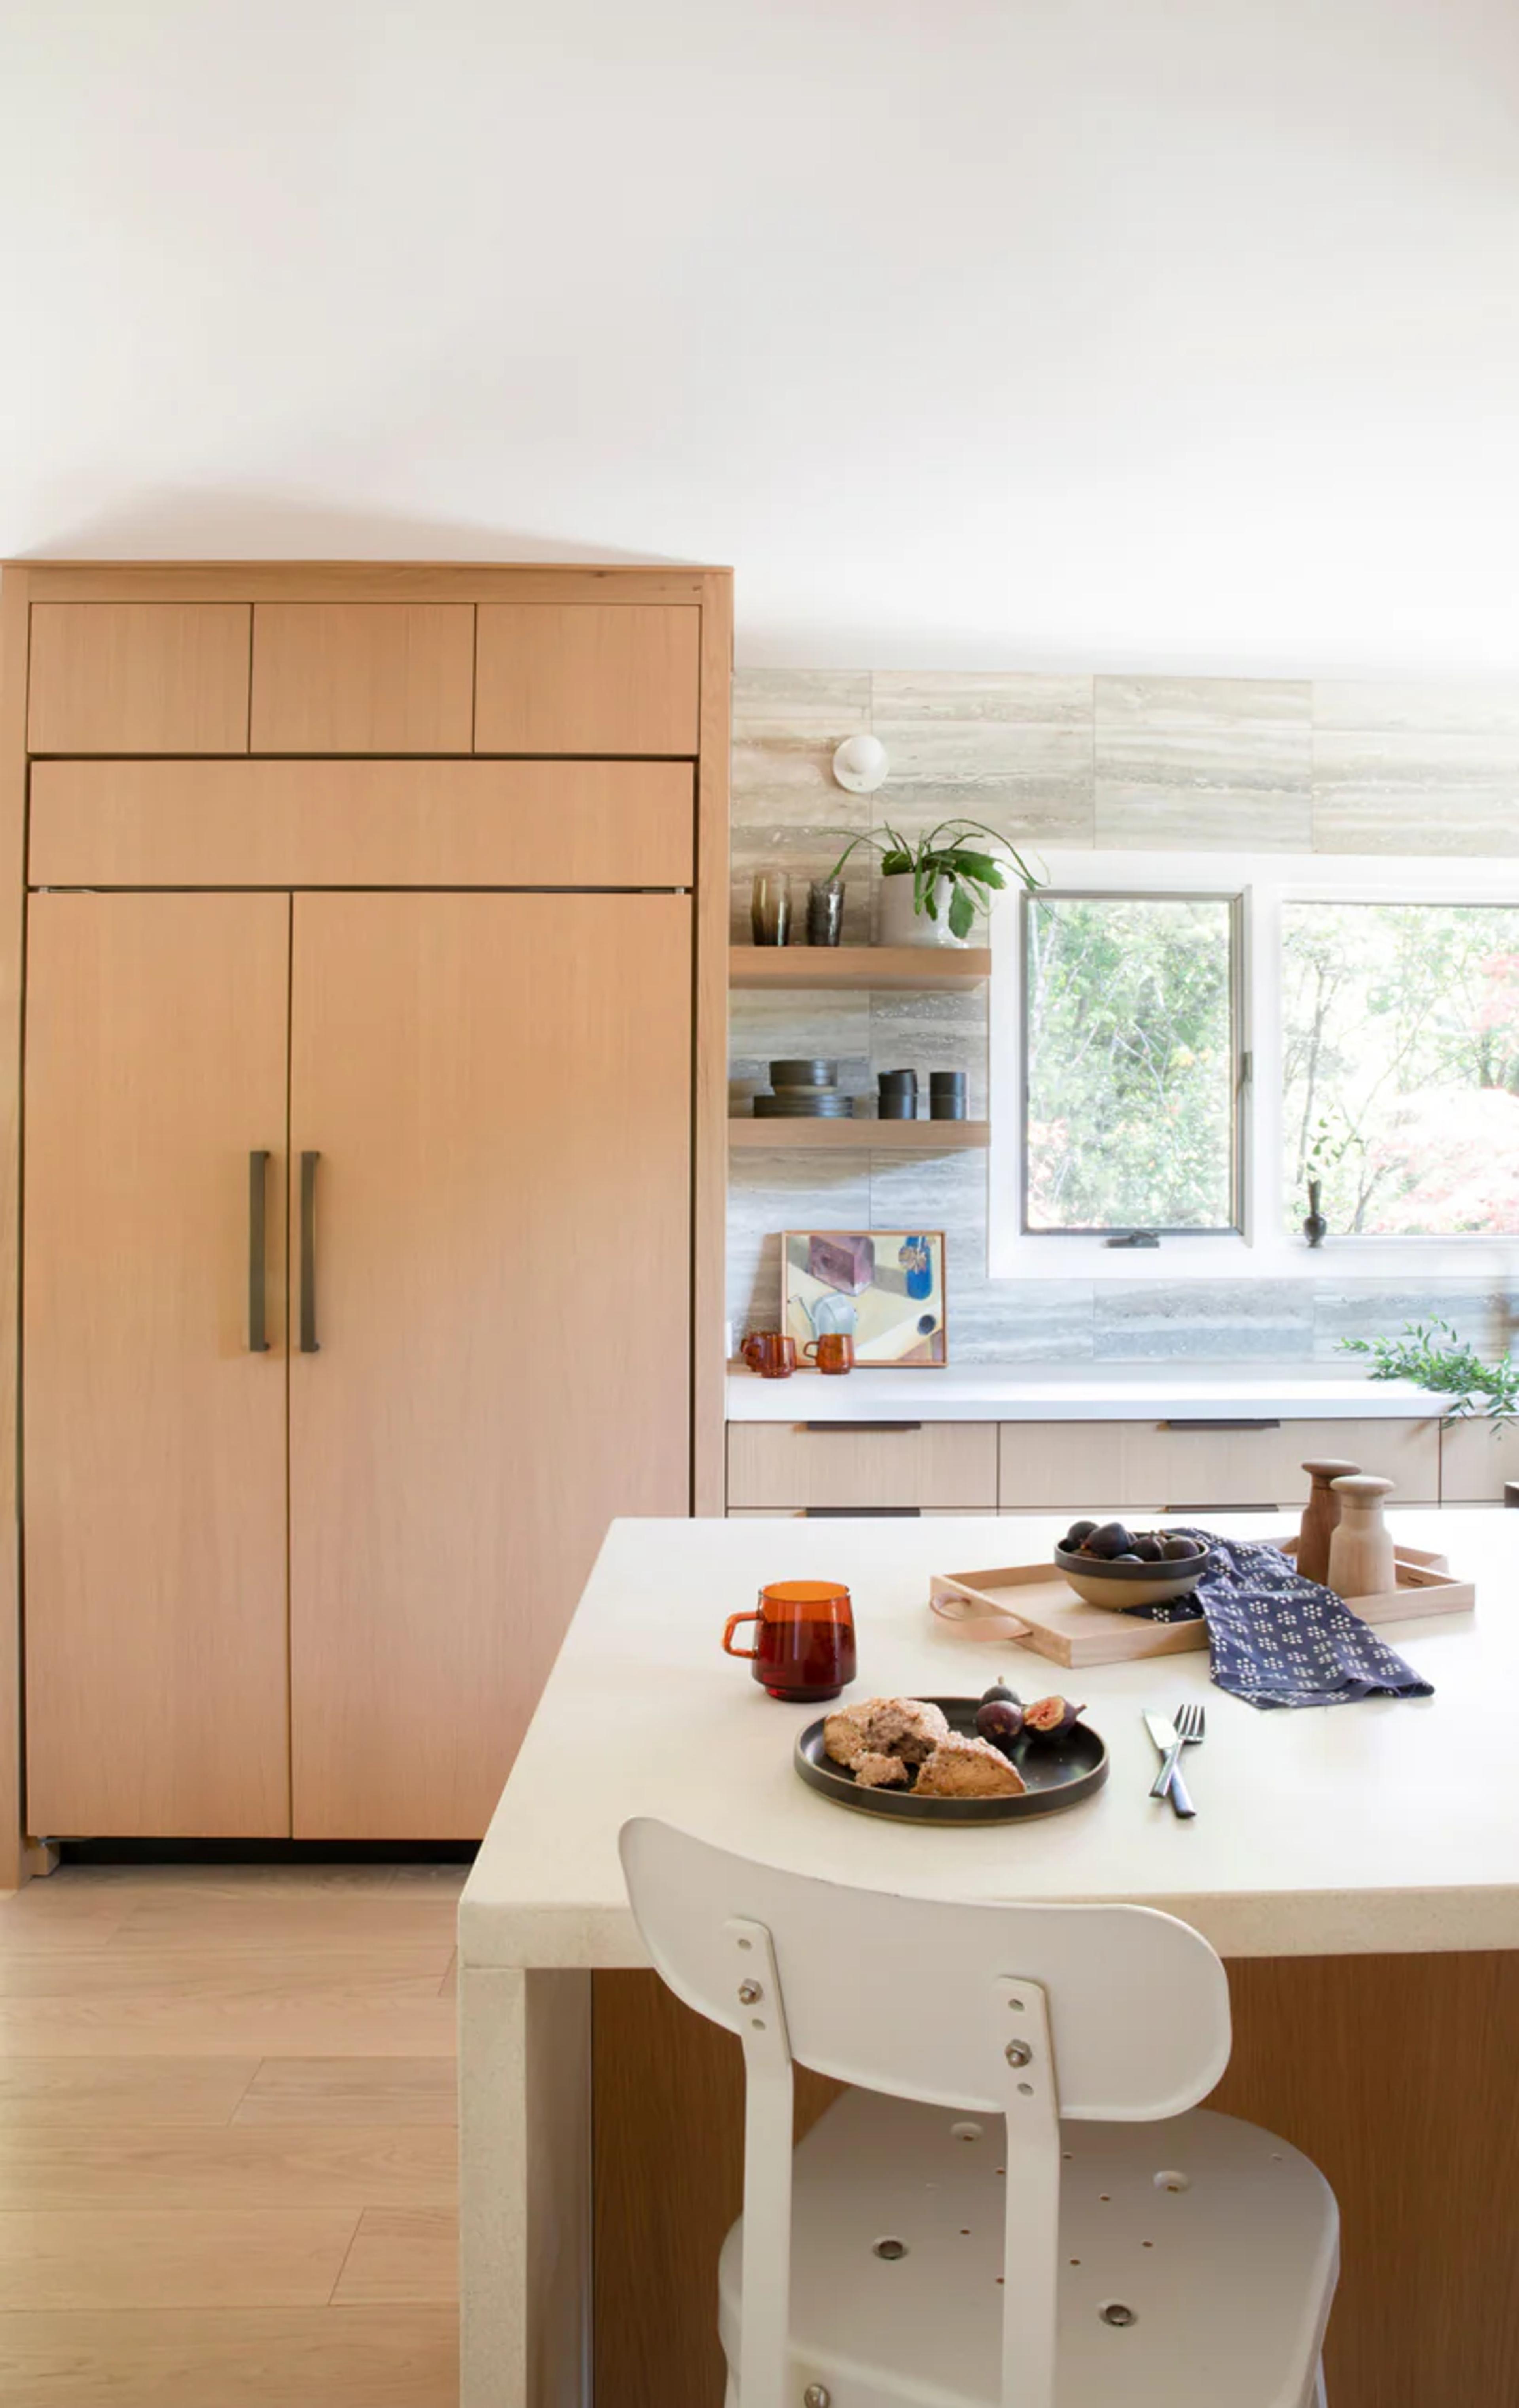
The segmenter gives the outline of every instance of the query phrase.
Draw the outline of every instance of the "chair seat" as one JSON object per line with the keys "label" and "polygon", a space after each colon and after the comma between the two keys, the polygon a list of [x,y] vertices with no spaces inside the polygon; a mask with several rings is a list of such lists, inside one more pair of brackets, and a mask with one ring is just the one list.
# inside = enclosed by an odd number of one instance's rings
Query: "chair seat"
{"label": "chair seat", "polygon": [[[1310,2160],[1273,2135],[1233,2118],[1200,2109],[1172,2120],[1131,2125],[1071,2123],[1062,2127],[1058,2408],[1304,2408],[1311,2400],[1338,2268],[1338,2208],[1328,2186]],[[1002,2124],[853,2089],[826,2113],[795,2154],[791,2329],[795,2402],[810,2384],[824,2384],[835,2408],[999,2408],[1003,2243]],[[722,2342],[736,2378],[741,2310],[741,2220],[726,2236],[720,2269]],[[1135,2320],[1110,2324],[1099,2312],[1119,2302]],[[883,2238],[906,2243],[902,2257],[875,2255]]]}

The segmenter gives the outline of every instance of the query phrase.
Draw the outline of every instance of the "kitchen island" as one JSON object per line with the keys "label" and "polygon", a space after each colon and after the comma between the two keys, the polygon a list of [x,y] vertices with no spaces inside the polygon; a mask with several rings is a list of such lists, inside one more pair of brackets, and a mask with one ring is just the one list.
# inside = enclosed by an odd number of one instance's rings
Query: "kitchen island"
{"label": "kitchen island", "polygon": [[[1111,1754],[1108,1787],[1071,1813],[1014,1827],[932,1830],[846,1813],[802,1786],[790,1766],[794,1736],[816,1709],[776,1705],[720,1646],[723,1620],[771,1578],[837,1576],[852,1588],[860,1635],[860,1694],[977,1692],[1000,1671],[1026,1697],[1076,1680],[1012,1643],[993,1649],[928,1616],[928,1574],[1045,1556],[1062,1524],[1036,1518],[621,1523],[611,1529],[464,1894],[460,1917],[465,2408],[569,2408],[589,2400],[594,2358],[598,2408],[713,2408],[711,2265],[733,2188],[737,2075],[724,2042],[655,1987],[623,1891],[616,1836],[629,1815],[656,1814],[742,1853],[879,1889],[978,1898],[1136,1900],[1181,1914],[1232,1961],[1237,2055],[1220,2098],[1308,2147],[1341,2193],[1347,2272],[1329,2343],[1335,2408],[1423,2408],[1432,2392],[1470,2408],[1509,2408],[1519,2390],[1519,2336],[1512,2313],[1519,2123],[1512,2041],[1519,2008],[1519,1519],[1480,1509],[1394,1514],[1400,1539],[1450,1555],[1479,1589],[1477,1613],[1401,1624],[1389,1636],[1436,1685],[1433,1698],[1263,1714],[1210,1688],[1207,1653],[1084,1670],[1078,1689]],[[1146,1796],[1154,1760],[1139,1709],[1206,1697],[1210,1738],[1187,1761],[1198,1817],[1183,1824]]]}

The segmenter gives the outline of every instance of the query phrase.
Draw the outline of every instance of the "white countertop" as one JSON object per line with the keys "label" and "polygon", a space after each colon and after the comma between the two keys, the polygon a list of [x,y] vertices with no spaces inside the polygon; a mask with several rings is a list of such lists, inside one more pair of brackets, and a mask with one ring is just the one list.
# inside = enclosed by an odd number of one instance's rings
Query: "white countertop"
{"label": "white countertop", "polygon": [[[466,1965],[630,1967],[646,1962],[626,1902],[616,1848],[620,1826],[632,1814],[658,1815],[741,1853],[862,1885],[924,1895],[1150,1902],[1182,1915],[1228,1956],[1519,1948],[1519,1514],[1485,1508],[1396,1512],[1389,1519],[1410,1543],[1441,1551],[1479,1587],[1476,1614],[1400,1624],[1388,1637],[1436,1686],[1435,1697],[1265,1713],[1211,1688],[1206,1652],[1068,1673],[1015,1645],[959,1636],[926,1612],[928,1574],[1039,1558],[1064,1526],[1048,1517],[799,1522],[625,1521],[614,1523],[462,1897],[459,1943]],[[932,1829],[836,1807],[799,1782],[790,1761],[796,1733],[820,1709],[777,1704],[720,1645],[725,1615],[751,1605],[762,1582],[794,1576],[840,1577],[853,1589],[862,1676],[848,1694],[976,1694],[1000,1673],[1026,1698],[1074,1684],[1111,1752],[1111,1777],[1098,1797],[1067,1813],[1021,1824]],[[1146,1796],[1156,1760],[1139,1713],[1191,1695],[1207,1698],[1209,1741],[1186,1761],[1197,1818],[1185,1824]],[[1220,1531],[1262,1536],[1259,1516],[1217,1516]]]}
{"label": "white countertop", "polygon": [[1197,1418],[1401,1418],[1440,1413],[1446,1401],[1405,1382],[1377,1382],[1335,1366],[1161,1362],[1128,1365],[1035,1365],[914,1370],[860,1369],[837,1377],[801,1369],[788,1379],[766,1380],[745,1369],[729,1371],[725,1417],[737,1422],[1023,1420],[1034,1421]]}

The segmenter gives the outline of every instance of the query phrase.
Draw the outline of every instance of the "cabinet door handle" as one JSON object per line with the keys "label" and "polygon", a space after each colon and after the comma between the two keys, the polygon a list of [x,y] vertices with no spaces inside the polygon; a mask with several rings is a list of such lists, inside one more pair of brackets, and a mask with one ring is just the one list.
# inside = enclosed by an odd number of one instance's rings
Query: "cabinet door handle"
{"label": "cabinet door handle", "polygon": [[266,1293],[265,1271],[266,1238],[266,1172],[270,1156],[268,1150],[251,1150],[250,1154],[249,1216],[249,1351],[255,1353],[269,1351],[266,1325]]}
{"label": "cabinet door handle", "polygon": [[301,1157],[299,1214],[301,1259],[300,1351],[306,1354],[321,1351],[317,1332],[316,1260],[316,1172],[321,1154],[315,1151],[304,1151]]}
{"label": "cabinet door handle", "polygon": [[922,1430],[922,1423],[913,1421],[809,1421],[802,1426],[810,1434],[841,1434],[915,1432]]}
{"label": "cabinet door handle", "polygon": [[1211,1418],[1168,1419],[1160,1426],[1168,1431],[1193,1432],[1224,1431],[1273,1431],[1282,1428],[1281,1419],[1244,1417],[1216,1417]]}

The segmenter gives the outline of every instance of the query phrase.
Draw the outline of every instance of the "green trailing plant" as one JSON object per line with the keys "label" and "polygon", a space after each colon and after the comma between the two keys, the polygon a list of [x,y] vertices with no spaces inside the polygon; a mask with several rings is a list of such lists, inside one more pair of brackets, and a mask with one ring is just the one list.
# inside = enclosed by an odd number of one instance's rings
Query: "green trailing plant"
{"label": "green trailing plant", "polygon": [[941,881],[948,884],[948,924],[951,934],[961,940],[968,935],[977,914],[989,911],[996,894],[1017,879],[1030,892],[1036,892],[1041,882],[1008,838],[984,824],[958,817],[941,823],[912,843],[887,824],[882,835],[865,831],[853,836],[829,875],[838,878],[853,851],[863,843],[877,853],[882,876],[911,875],[915,913],[939,919],[938,889]]}
{"label": "green trailing plant", "polygon": [[1403,1379],[1451,1399],[1445,1410],[1450,1418],[1483,1412],[1498,1428],[1512,1426],[1519,1412],[1519,1364],[1507,1350],[1495,1364],[1485,1364],[1473,1349],[1462,1342],[1454,1327],[1438,1318],[1426,1324],[1407,1324],[1400,1339],[1342,1339],[1342,1350],[1370,1357],[1369,1376],[1376,1380]]}

